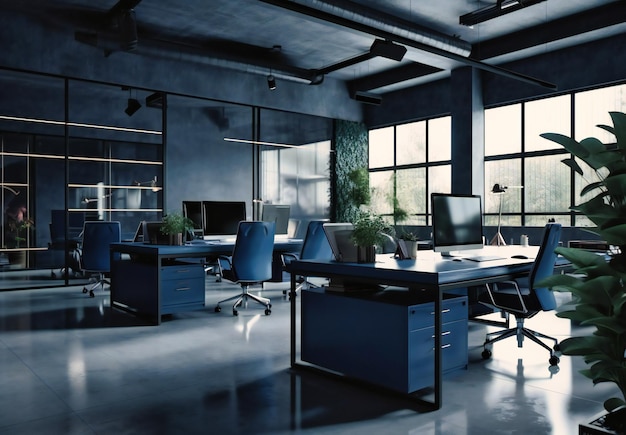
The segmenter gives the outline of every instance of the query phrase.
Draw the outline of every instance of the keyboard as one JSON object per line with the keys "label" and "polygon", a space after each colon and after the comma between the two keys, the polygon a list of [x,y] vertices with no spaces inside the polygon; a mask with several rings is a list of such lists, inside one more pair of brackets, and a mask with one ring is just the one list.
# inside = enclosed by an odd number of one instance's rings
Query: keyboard
{"label": "keyboard", "polygon": [[481,256],[463,257],[467,260],[478,262],[489,261],[500,260],[504,260],[505,258],[504,257],[485,255]]}

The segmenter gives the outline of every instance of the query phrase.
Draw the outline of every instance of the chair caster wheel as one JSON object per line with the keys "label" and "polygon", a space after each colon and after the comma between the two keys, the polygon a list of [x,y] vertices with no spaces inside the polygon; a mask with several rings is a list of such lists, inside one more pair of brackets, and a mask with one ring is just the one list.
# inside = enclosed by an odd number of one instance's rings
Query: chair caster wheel
{"label": "chair caster wheel", "polygon": [[217,313],[221,312],[221,308],[220,306],[216,306],[214,309],[215,312]]}
{"label": "chair caster wheel", "polygon": [[492,354],[492,352],[490,350],[486,349],[485,348],[481,354],[483,360],[487,360],[487,359],[491,358]]}
{"label": "chair caster wheel", "polygon": [[83,294],[86,294],[88,292],[87,288],[83,288],[82,291]]}
{"label": "chair caster wheel", "polygon": [[268,304],[267,308],[270,309],[271,309],[272,305],[271,303],[269,304]]}
{"label": "chair caster wheel", "polygon": [[95,297],[95,295],[92,289],[90,292],[89,290],[89,295],[91,298]]}
{"label": "chair caster wheel", "polygon": [[238,316],[238,311],[234,309],[233,310],[233,316]]}
{"label": "chair caster wheel", "polygon": [[555,366],[559,364],[560,360],[557,356],[551,356],[549,360],[549,364],[552,366]]}
{"label": "chair caster wheel", "polygon": [[271,313],[271,311],[268,307],[265,311],[266,316],[267,315],[270,315]]}

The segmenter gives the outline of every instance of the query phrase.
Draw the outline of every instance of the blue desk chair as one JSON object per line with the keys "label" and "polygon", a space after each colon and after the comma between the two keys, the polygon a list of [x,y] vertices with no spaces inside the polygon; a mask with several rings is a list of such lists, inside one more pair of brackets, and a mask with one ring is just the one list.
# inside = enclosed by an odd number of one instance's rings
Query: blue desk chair
{"label": "blue desk chair", "polygon": [[[553,274],[556,260],[555,250],[558,245],[561,232],[561,225],[557,223],[548,223],[545,228],[539,251],[528,277],[512,281],[505,281],[486,286],[488,290],[479,297],[479,301],[484,304],[501,310],[514,316],[517,323],[516,327],[498,331],[487,334],[482,355],[483,359],[489,359],[492,354],[491,350],[493,343],[516,335],[518,342],[518,347],[522,347],[524,336],[551,352],[549,362],[551,366],[556,366],[559,362],[559,357],[554,353],[559,351],[557,339],[529,329],[524,327],[524,320],[532,317],[542,311],[548,311],[556,309],[556,300],[553,292],[546,288],[535,288],[535,283]],[[555,345],[551,348],[539,338],[553,341]]]}
{"label": "blue desk chair", "polygon": [[238,315],[237,307],[251,299],[265,306],[265,315],[271,314],[271,304],[269,299],[249,293],[248,288],[254,284],[260,284],[271,279],[272,275],[272,259],[274,246],[275,222],[249,221],[241,221],[238,227],[235,245],[231,257],[219,256],[218,261],[220,268],[220,274],[223,278],[241,285],[242,292],[235,296],[218,302],[215,308],[215,312],[220,312],[222,303],[235,300],[233,307],[233,315]]}
{"label": "blue desk chair", "polygon": [[82,252],[82,268],[84,272],[89,273],[96,274],[96,280],[88,290],[87,286],[83,288],[83,293],[89,292],[90,297],[94,297],[94,289],[100,285],[104,290],[104,284],[111,284],[105,277],[105,273],[110,272],[110,243],[119,243],[121,240],[121,226],[119,222],[101,221],[85,221],[83,229]]}
{"label": "blue desk chair", "polygon": [[[328,220],[313,220],[309,222],[301,250],[299,254],[293,253],[283,253],[281,256],[283,268],[293,260],[331,260],[333,256],[331,248],[325,233],[323,230],[323,225]],[[298,284],[294,292],[294,294],[304,286],[315,286],[308,281],[306,277],[297,277]],[[283,294],[287,295],[287,290],[283,290]]]}

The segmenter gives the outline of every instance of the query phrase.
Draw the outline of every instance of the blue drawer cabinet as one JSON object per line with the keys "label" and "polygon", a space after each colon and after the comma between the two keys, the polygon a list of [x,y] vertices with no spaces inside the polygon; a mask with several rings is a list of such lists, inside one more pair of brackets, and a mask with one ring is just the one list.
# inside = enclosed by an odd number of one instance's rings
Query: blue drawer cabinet
{"label": "blue drawer cabinet", "polygon": [[183,310],[188,307],[192,309],[204,306],[205,295],[204,286],[204,269],[199,263],[193,264],[182,264],[162,266],[160,269],[161,287],[161,299],[162,313],[166,314]]}
{"label": "blue drawer cabinet", "polygon": [[[413,298],[410,292],[399,293],[397,298],[377,295],[357,296],[332,293],[317,289],[302,291],[301,359],[305,361],[342,374],[349,377],[365,381],[404,393],[411,393],[433,385],[434,373],[434,304],[421,297]],[[442,305],[442,358],[444,375],[467,368],[467,298],[463,296],[446,296]]]}

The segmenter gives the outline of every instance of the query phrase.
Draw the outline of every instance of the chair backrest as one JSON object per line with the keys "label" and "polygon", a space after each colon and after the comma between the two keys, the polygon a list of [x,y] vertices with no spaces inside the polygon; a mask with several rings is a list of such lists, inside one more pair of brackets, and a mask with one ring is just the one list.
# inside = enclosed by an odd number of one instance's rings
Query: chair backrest
{"label": "chair backrest", "polygon": [[238,227],[235,245],[233,250],[232,261],[232,269],[237,282],[260,282],[269,280],[272,276],[272,261],[274,245],[275,226],[275,222],[249,221],[241,221]]}
{"label": "chair backrest", "polygon": [[559,242],[561,233],[561,225],[557,223],[548,223],[544,229],[542,240],[538,253],[530,273],[528,283],[539,304],[537,308],[546,311],[552,310],[556,308],[556,299],[553,292],[546,288],[534,288],[534,283],[539,281],[553,274],[557,255],[555,252]]}
{"label": "chair backrest", "polygon": [[111,243],[117,243],[121,241],[121,227],[120,222],[104,221],[86,221],[84,224],[82,246],[82,265],[84,270],[106,272],[110,271],[110,250],[109,248]]}
{"label": "chair backrest", "polygon": [[322,220],[313,220],[309,222],[300,255],[300,259],[305,260],[331,260],[333,256],[331,248],[323,228],[323,224],[328,221]]}

